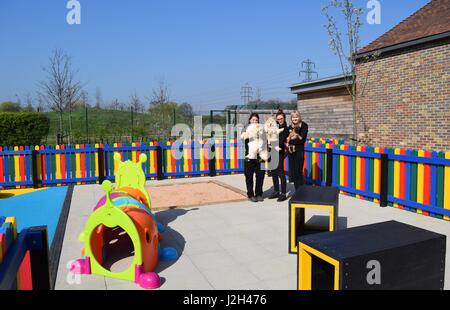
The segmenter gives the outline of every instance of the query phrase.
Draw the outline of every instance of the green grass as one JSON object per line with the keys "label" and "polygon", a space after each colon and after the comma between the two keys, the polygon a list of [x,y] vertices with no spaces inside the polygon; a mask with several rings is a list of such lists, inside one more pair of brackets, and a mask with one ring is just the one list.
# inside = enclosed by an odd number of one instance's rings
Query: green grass
{"label": "green grass", "polygon": [[[131,115],[131,111],[123,111],[102,109],[88,108],[87,117],[88,121],[89,143],[127,143],[131,142],[132,126]],[[170,138],[170,132],[174,123],[174,115],[173,110],[165,110],[151,113],[133,113],[133,142],[160,141],[166,140]],[[72,132],[71,143],[88,143],[86,127],[86,111],[83,107],[71,112]],[[46,114],[50,120],[50,129],[45,144],[56,144],[56,137],[59,130],[59,114],[55,112],[47,112]],[[65,135],[64,143],[68,143],[69,123],[69,112],[63,113],[63,131]],[[193,128],[193,118],[188,118],[177,112],[175,122],[178,123],[184,123]],[[209,116],[203,116],[203,126],[209,123]],[[225,123],[225,119],[215,117],[215,121],[221,123]]]}

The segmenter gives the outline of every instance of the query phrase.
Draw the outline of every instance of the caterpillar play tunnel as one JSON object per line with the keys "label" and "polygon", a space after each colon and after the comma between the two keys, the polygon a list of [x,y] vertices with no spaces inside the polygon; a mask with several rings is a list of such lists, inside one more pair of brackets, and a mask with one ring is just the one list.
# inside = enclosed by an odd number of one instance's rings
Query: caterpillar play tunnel
{"label": "caterpillar play tunnel", "polygon": [[[141,154],[137,163],[131,161],[121,162],[120,154],[116,153],[114,159],[118,165],[117,172],[115,176],[117,186],[114,190],[112,182],[104,181],[102,185],[106,195],[100,199],[79,238],[85,246],[82,252],[83,257],[72,264],[71,271],[76,273],[87,274],[95,274],[125,280],[133,281],[144,288],[156,288],[160,286],[160,277],[154,272],[159,260],[173,260],[177,258],[177,251],[172,248],[161,248],[159,242],[162,238],[163,226],[157,222],[155,217],[151,210],[151,200],[145,188],[146,180],[142,165],[147,159],[146,154]],[[117,272],[108,269],[107,260],[116,255],[120,250],[132,256],[132,261],[128,268]]]}

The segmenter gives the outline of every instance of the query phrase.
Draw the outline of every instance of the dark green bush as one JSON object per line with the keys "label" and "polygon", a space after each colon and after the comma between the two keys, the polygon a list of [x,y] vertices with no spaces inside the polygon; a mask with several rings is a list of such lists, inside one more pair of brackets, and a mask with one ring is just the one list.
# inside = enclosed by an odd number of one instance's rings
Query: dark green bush
{"label": "dark green bush", "polygon": [[21,107],[20,103],[11,102],[7,101],[9,102],[4,102],[0,103],[0,112],[19,112],[21,111]]}
{"label": "dark green bush", "polygon": [[26,112],[12,113],[0,112],[0,146],[12,146],[39,145],[43,139],[47,136],[49,129],[49,119],[45,115],[38,113],[28,113]]}

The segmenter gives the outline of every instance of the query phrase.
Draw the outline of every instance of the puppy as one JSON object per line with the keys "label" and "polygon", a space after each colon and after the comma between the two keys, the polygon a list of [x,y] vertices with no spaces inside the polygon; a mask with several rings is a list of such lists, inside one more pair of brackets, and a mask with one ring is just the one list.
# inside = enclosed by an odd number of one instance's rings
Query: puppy
{"label": "puppy", "polygon": [[269,146],[271,146],[275,145],[275,150],[279,152],[280,150],[278,140],[279,142],[279,134],[284,131],[284,128],[279,129],[278,126],[277,122],[271,117],[265,122],[264,127],[264,129],[267,135],[268,142]]}
{"label": "puppy", "polygon": [[244,133],[242,133],[241,138],[245,140],[249,140],[248,146],[249,150],[248,151],[248,155],[245,157],[248,159],[257,159],[258,154],[260,154],[263,150],[263,141],[262,136],[264,132],[263,126],[260,124],[250,124]]}

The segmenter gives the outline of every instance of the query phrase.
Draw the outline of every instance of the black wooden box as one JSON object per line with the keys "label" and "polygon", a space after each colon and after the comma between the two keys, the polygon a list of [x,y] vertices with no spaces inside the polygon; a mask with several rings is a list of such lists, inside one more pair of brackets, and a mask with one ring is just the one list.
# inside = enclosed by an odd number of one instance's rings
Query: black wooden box
{"label": "black wooden box", "polygon": [[394,221],[379,223],[332,232],[310,235],[301,237],[299,241],[298,264],[298,289],[303,290],[339,289],[344,290],[367,290],[382,289],[386,290],[415,289],[442,290],[444,286],[446,241],[446,236]]}
{"label": "black wooden box", "polygon": [[[303,235],[327,231],[333,231],[338,229],[338,216],[339,194],[338,188],[332,187],[300,186],[289,202],[289,242],[288,249],[291,254],[297,253],[297,248],[298,238]],[[327,226],[322,226],[307,224],[305,222],[305,209],[324,209],[328,211],[329,218],[329,222]]]}

